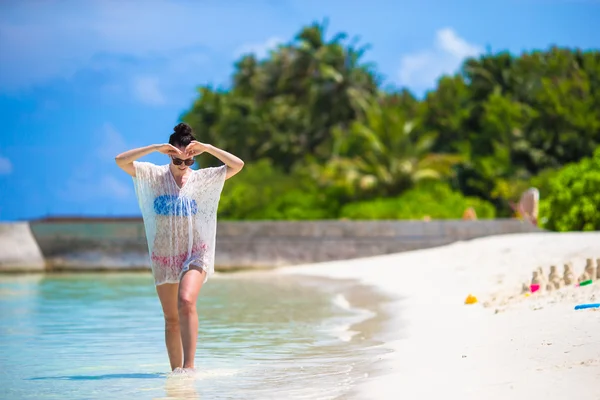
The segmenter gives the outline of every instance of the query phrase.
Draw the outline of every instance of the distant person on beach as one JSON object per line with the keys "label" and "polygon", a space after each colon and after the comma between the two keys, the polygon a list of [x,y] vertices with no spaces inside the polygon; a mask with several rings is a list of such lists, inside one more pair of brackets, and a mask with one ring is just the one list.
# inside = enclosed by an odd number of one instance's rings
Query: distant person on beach
{"label": "distant person on beach", "polygon": [[539,191],[537,188],[532,187],[525,191],[517,204],[511,203],[510,204],[513,209],[520,217],[536,226],[538,225],[539,199],[540,198]]}
{"label": "distant person on beach", "polygon": [[[214,271],[214,264],[216,233],[216,214],[224,181],[238,173],[245,163],[237,157],[214,146],[196,141],[190,126],[182,122],[175,127],[168,144],[157,144],[130,150],[116,156],[116,164],[133,177],[134,187],[143,218],[148,245],[152,271],[158,296],[160,300],[165,320],[165,341],[172,370],[193,369],[194,365],[198,331],[198,321],[196,302],[200,289]],[[190,168],[194,163],[194,157],[205,152],[211,154],[223,162],[222,166],[194,170]],[[155,151],[169,156],[169,163],[164,165],[136,161],[140,158]]]}
{"label": "distant person on beach", "polygon": [[465,220],[477,220],[477,215],[475,209],[472,207],[468,207],[464,212],[462,216],[462,219]]}

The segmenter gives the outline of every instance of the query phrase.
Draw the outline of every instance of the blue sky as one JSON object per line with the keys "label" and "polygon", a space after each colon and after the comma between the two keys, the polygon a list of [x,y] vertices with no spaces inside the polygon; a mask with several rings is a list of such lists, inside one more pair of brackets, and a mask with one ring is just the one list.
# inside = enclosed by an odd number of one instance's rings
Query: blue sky
{"label": "blue sky", "polygon": [[[129,148],[167,141],[172,128],[194,99],[196,86],[204,84],[227,85],[236,59],[245,52],[254,52],[263,57],[276,43],[290,41],[303,25],[328,18],[328,35],[343,31],[372,45],[364,60],[374,62],[388,84],[407,87],[419,94],[432,87],[441,74],[454,72],[464,58],[487,50],[508,50],[514,53],[557,45],[588,49],[600,47],[600,0],[506,0],[470,1],[412,0],[404,1],[222,0],[123,1],[101,0],[72,1],[26,0],[0,3],[0,221],[38,218],[50,215],[139,215],[131,179],[116,167],[113,160],[116,154]],[[165,156],[150,155],[144,159],[162,164]]]}

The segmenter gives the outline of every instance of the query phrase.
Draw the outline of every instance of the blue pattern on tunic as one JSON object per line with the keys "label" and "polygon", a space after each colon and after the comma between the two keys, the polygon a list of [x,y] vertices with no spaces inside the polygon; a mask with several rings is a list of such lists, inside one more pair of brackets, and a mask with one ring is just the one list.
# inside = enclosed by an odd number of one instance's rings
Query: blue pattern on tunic
{"label": "blue pattern on tunic", "polygon": [[197,204],[195,200],[175,195],[162,195],[156,197],[154,201],[154,210],[157,215],[188,216],[197,214],[198,209]]}

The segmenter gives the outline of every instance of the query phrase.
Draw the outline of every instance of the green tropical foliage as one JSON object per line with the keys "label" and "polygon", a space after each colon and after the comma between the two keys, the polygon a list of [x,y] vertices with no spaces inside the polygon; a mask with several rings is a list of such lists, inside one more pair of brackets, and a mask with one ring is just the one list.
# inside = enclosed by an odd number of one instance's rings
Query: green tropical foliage
{"label": "green tropical foliage", "polygon": [[402,219],[422,219],[426,217],[434,219],[458,219],[468,207],[472,207],[479,218],[495,218],[495,209],[491,204],[478,198],[464,196],[460,193],[452,190],[446,183],[440,182],[419,184],[396,198],[382,198],[368,201],[352,203],[345,205],[340,212],[341,217],[351,219],[375,219],[379,220]]}
{"label": "green tropical foliage", "polygon": [[[436,218],[460,218],[463,206],[479,201],[478,217],[507,216],[513,215],[508,203],[518,199],[523,190],[532,185],[540,188],[542,199],[554,192],[558,169],[591,156],[600,141],[600,51],[552,47],[516,55],[502,52],[466,59],[457,74],[440,77],[435,88],[418,98],[407,89],[384,89],[374,66],[362,60],[368,48],[342,34],[328,35],[325,24],[315,23],[301,29],[291,41],[275,48],[262,60],[251,54],[244,55],[235,64],[230,88],[199,87],[197,99],[181,118],[192,126],[201,140],[225,149],[241,157],[246,163],[246,169],[226,186],[220,209],[222,217],[233,219],[391,218],[419,218],[426,214]],[[427,197],[433,193],[448,197],[447,211],[426,212]],[[365,211],[369,208],[396,209],[402,196],[417,199],[423,191],[422,208],[403,207],[401,211]],[[428,185],[433,181],[441,184],[435,193]],[[209,156],[201,156],[201,163],[215,162]]]}
{"label": "green tropical foliage", "polygon": [[549,192],[546,198],[541,201],[540,212],[544,226],[549,229],[559,231],[591,231],[600,229],[600,214],[599,210],[600,200],[600,148],[595,151],[594,157],[582,159],[578,162],[566,166],[558,172],[554,178],[550,180]]}
{"label": "green tropical foliage", "polygon": [[298,173],[292,174],[287,174],[273,166],[271,161],[264,159],[248,165],[233,179],[225,185],[219,206],[219,218],[225,220],[258,220],[262,219],[277,220],[304,220],[327,219],[337,214],[340,206],[318,187],[310,177]]}

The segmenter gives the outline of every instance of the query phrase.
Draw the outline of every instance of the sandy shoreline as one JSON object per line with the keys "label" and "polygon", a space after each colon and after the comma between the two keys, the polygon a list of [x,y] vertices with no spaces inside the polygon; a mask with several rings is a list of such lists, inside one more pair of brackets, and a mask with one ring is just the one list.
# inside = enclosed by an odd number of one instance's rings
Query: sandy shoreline
{"label": "sandy shoreline", "polygon": [[[564,263],[573,262],[577,276],[582,272],[586,258],[600,258],[600,232],[587,233],[540,233],[507,235],[478,239],[437,248],[369,258],[292,267],[279,270],[282,274],[304,274],[333,278],[356,279],[398,299],[386,305],[387,313],[394,316],[385,323],[385,347],[395,350],[380,361],[373,360],[379,372],[360,384],[358,397],[367,399],[410,398],[529,399],[541,396],[552,399],[575,397],[579,400],[600,400],[600,311],[574,311],[573,307],[581,302],[600,302],[600,281],[585,287],[568,287],[556,292],[536,294],[526,298],[520,294],[522,282],[530,282],[532,271],[540,265],[548,274],[550,265],[558,265],[560,272]],[[464,305],[465,297],[472,292],[480,301],[474,305]]]}

